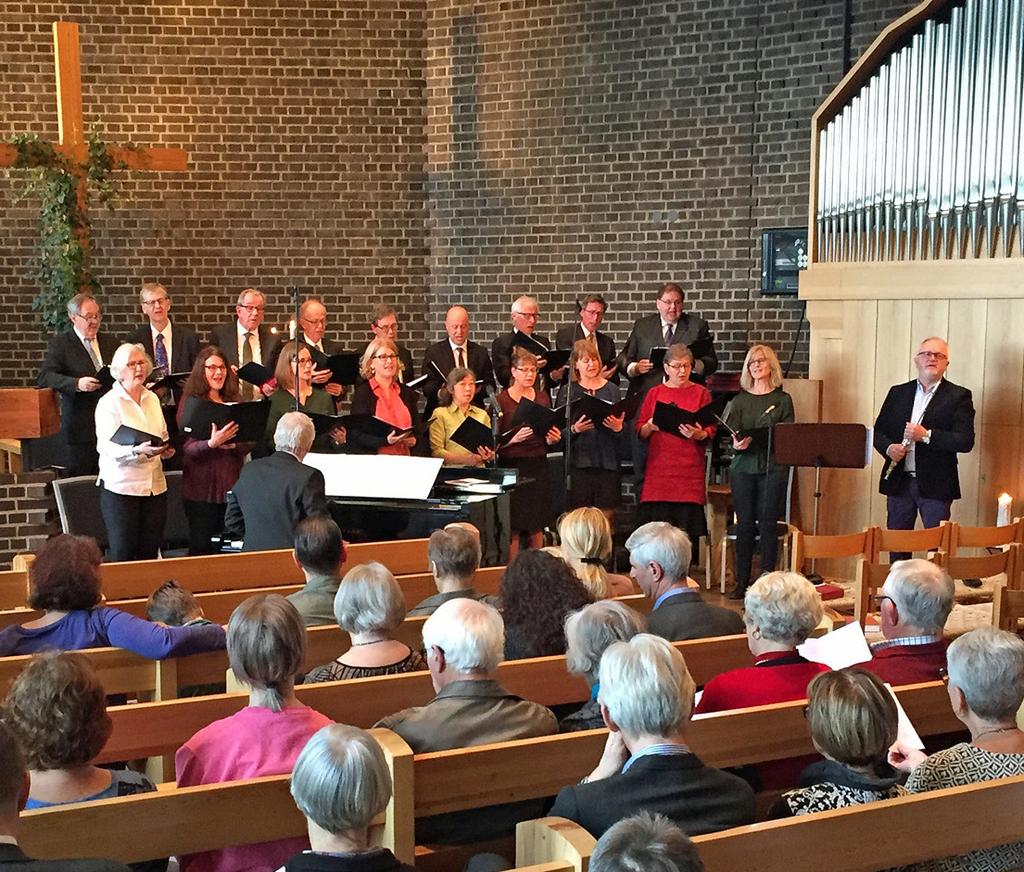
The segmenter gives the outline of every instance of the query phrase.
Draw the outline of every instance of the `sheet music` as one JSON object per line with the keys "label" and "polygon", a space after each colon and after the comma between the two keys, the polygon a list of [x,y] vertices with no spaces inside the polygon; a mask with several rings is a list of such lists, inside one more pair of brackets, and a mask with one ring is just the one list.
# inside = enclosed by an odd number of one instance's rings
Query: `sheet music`
{"label": "sheet music", "polygon": [[840,669],[872,660],[872,655],[860,625],[856,620],[838,629],[817,638],[810,638],[802,644],[797,646],[797,652],[810,661],[823,664],[834,670]]}
{"label": "sheet music", "polygon": [[324,475],[327,496],[335,497],[423,500],[428,497],[443,463],[443,459],[387,455],[360,455],[309,453],[303,462],[321,471]]}
{"label": "sheet music", "polygon": [[897,742],[905,747],[913,748],[919,750],[924,750],[924,744],[905,711],[891,685],[885,684],[896,703],[898,718]]}

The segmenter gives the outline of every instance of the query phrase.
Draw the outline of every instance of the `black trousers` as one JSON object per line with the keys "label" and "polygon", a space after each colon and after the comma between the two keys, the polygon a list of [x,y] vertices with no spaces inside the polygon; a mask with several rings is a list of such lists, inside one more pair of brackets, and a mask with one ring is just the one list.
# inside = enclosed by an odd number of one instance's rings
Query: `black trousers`
{"label": "black trousers", "polygon": [[167,510],[167,493],[144,496],[131,496],[114,493],[103,487],[100,496],[100,505],[108,537],[110,561],[124,561],[156,558],[164,535]]}
{"label": "black trousers", "polygon": [[184,500],[184,506],[189,526],[189,556],[213,554],[216,550],[211,542],[211,538],[224,532],[224,523],[226,504],[188,500]]}
{"label": "black trousers", "polygon": [[98,471],[98,455],[96,442],[88,442],[86,443],[67,443],[64,455],[66,466],[66,477],[72,477],[86,475],[96,475]]}
{"label": "black trousers", "polygon": [[730,471],[730,483],[733,503],[737,518],[735,585],[742,590],[749,586],[755,541],[760,539],[761,573],[773,571],[777,563],[778,541],[776,526],[784,512],[789,469],[775,469],[768,473],[745,473],[737,471]]}

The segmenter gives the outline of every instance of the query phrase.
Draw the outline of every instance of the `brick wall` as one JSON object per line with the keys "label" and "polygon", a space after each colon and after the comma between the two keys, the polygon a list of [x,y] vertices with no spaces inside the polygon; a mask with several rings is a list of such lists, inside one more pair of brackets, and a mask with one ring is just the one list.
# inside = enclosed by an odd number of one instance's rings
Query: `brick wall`
{"label": "brick wall", "polygon": [[30,472],[32,473],[0,474],[0,570],[11,569],[11,561],[15,554],[38,549],[47,537],[60,531],[51,483],[54,476],[49,472]]}

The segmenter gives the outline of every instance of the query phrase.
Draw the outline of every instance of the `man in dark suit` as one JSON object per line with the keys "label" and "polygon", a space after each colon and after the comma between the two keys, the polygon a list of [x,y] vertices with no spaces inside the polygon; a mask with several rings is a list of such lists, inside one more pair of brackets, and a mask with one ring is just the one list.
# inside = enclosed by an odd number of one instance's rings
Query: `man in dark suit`
{"label": "man in dark suit", "polygon": [[[500,386],[507,387],[511,382],[511,359],[515,345],[515,335],[516,331],[532,338],[546,348],[551,348],[550,340],[534,331],[539,320],[539,308],[536,298],[525,295],[517,298],[512,304],[511,315],[513,330],[499,336],[491,342],[491,359],[495,376]],[[539,364],[540,370],[538,386],[548,390],[560,380],[565,370],[565,366],[549,373],[546,369],[546,361],[540,356]]]}
{"label": "man in dark suit", "polygon": [[26,805],[29,795],[30,781],[25,762],[14,736],[9,727],[0,722],[0,869],[4,872],[129,872],[129,867],[112,861],[96,859],[68,860],[35,860],[27,856],[18,846],[19,815]]}
{"label": "man in dark suit", "polygon": [[243,539],[243,551],[253,551],[292,548],[294,544],[294,530],[299,521],[314,514],[327,512],[324,477],[320,471],[302,463],[312,444],[315,432],[311,419],[301,412],[290,412],[281,417],[274,434],[275,453],[267,457],[251,461],[244,466],[237,482],[228,494],[225,526],[232,539]]}
{"label": "man in dark suit", "polygon": [[[142,310],[148,319],[148,324],[142,325],[125,339],[128,343],[142,344],[156,368],[163,367],[166,373],[191,371],[199,352],[199,341],[194,331],[186,326],[170,321],[171,300],[164,285],[154,282],[146,282],[141,286],[140,301]],[[174,391],[160,389],[161,401],[166,405],[174,404]]]}
{"label": "man in dark suit", "polygon": [[[280,339],[263,323],[265,306],[265,295],[256,288],[246,288],[240,293],[236,306],[236,320],[213,328],[208,342],[219,347],[229,365],[240,367],[249,362],[255,361],[273,370],[280,348]],[[254,398],[252,387],[243,382],[243,398],[248,399]]]}
{"label": "man in dark suit", "polygon": [[395,343],[402,367],[398,377],[399,381],[404,383],[412,379],[414,371],[413,360],[410,352],[398,343],[399,325],[396,310],[387,303],[378,303],[371,309],[370,324],[371,331],[375,337],[388,340]]}
{"label": "man in dark suit", "polygon": [[685,532],[667,522],[651,522],[638,527],[625,542],[630,553],[631,575],[646,596],[654,601],[647,621],[648,631],[670,641],[677,641],[743,633],[745,629],[742,618],[735,611],[705,603],[701,597],[698,588],[690,585],[687,575],[692,555],[691,544]]}
{"label": "man in dark suit", "polygon": [[556,349],[572,349],[576,341],[585,339],[593,341],[602,363],[602,376],[618,384],[619,378],[614,342],[608,334],[599,331],[607,306],[604,297],[597,293],[587,293],[577,301],[578,319],[575,323],[565,325],[558,330],[556,336]]}
{"label": "man in dark suit", "polygon": [[495,387],[493,371],[489,355],[484,347],[468,339],[470,323],[468,311],[461,306],[453,306],[447,311],[444,324],[448,338],[428,346],[424,354],[421,374],[429,376],[424,388],[426,403],[424,417],[428,419],[438,403],[437,395],[449,373],[457,367],[469,368],[480,383],[474,397],[473,403],[481,406],[488,386]]}
{"label": "man in dark suit", "polygon": [[599,668],[599,699],[603,719],[610,731],[601,760],[591,774],[576,785],[561,789],[549,814],[574,820],[597,838],[618,821],[642,810],[664,815],[691,836],[714,832],[753,823],[755,811],[754,793],[748,784],[738,777],[707,766],[686,747],[685,731],[693,711],[695,684],[680,653],[662,638],[644,633],[624,642],[615,642],[604,651]]}
{"label": "man in dark suit", "polygon": [[[299,310],[299,325],[305,342],[325,355],[330,356],[343,353],[345,349],[340,343],[326,338],[327,310],[322,301],[316,298],[309,298],[302,303]],[[343,385],[328,381],[331,375],[330,369],[315,369],[312,378],[314,386],[324,390],[333,397],[336,404],[344,397],[345,390]]]}
{"label": "man in dark suit", "polygon": [[650,359],[652,348],[685,343],[694,353],[693,380],[701,382],[719,367],[707,321],[694,314],[683,314],[684,296],[679,284],[666,282],[659,290],[656,300],[658,313],[643,317],[636,321],[628,338],[626,347],[619,358],[619,368],[630,380],[630,392],[645,392],[651,387],[662,382],[665,374],[660,367],[655,367]]}
{"label": "man in dark suit", "polygon": [[97,474],[98,470],[95,425],[95,411],[99,398],[105,391],[96,373],[109,364],[119,344],[115,338],[99,333],[101,314],[98,302],[89,294],[79,293],[68,302],[67,309],[73,329],[51,337],[37,380],[38,387],[55,389],[58,393],[61,411],[62,462],[68,476]]}
{"label": "man in dark suit", "polygon": [[[957,454],[972,451],[975,442],[974,421],[975,414],[971,391],[943,379],[949,364],[949,348],[942,338],[932,337],[921,342],[914,358],[918,379],[891,387],[874,424],[874,447],[886,459],[880,479],[880,492],[887,496],[887,525],[889,529],[913,529],[919,512],[924,527],[934,527],[950,517],[952,501],[960,497]],[[893,552],[889,557],[894,561],[911,555]]]}

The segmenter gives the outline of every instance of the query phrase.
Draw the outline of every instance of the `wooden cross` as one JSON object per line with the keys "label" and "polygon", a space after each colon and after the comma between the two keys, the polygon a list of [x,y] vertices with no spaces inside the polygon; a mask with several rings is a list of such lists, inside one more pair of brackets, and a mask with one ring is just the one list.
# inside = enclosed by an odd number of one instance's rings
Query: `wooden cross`
{"label": "wooden cross", "polygon": [[[53,25],[55,71],[59,132],[59,139],[56,150],[66,157],[76,176],[78,204],[84,215],[86,208],[86,163],[89,156],[83,121],[79,37],[79,29],[76,23],[57,21]],[[173,148],[149,148],[139,149],[110,147],[107,151],[116,165],[138,170],[163,171],[185,171],[188,159],[185,150]],[[14,145],[0,143],[0,168],[12,167],[19,153]],[[89,239],[81,239],[82,246],[87,248]]]}

